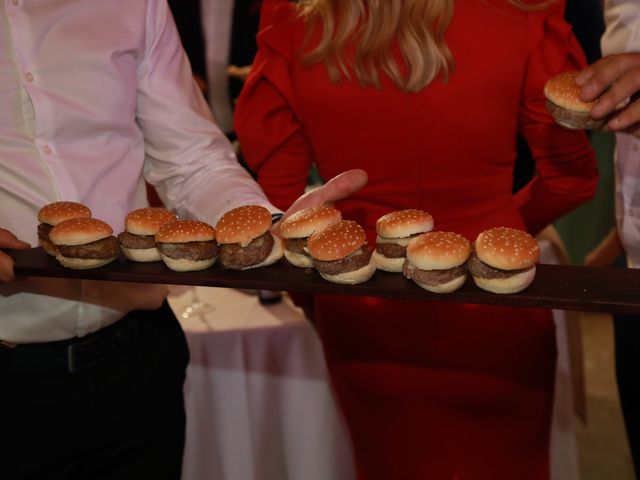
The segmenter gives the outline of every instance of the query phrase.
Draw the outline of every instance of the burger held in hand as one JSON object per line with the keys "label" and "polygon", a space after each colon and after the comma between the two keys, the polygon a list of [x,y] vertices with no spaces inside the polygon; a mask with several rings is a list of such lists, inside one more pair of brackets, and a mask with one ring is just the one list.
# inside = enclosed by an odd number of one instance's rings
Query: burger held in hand
{"label": "burger held in hand", "polygon": [[271,233],[272,219],[270,212],[264,207],[256,205],[247,205],[230,210],[221,217],[216,226],[217,240],[220,246],[220,263],[227,269],[242,270],[270,265],[281,259],[283,255],[282,241]]}
{"label": "burger held in hand", "polygon": [[322,228],[314,232],[308,239],[308,250],[313,259],[313,265],[323,278],[334,283],[345,284],[357,284],[369,280],[376,270],[375,262],[373,261],[371,248],[367,243],[365,231],[358,223],[348,220],[342,220]]}
{"label": "burger held in hand", "polygon": [[298,267],[309,268],[313,266],[313,258],[308,254],[307,242],[310,235],[317,230],[326,226],[340,221],[342,216],[340,211],[328,205],[321,205],[303,209],[294,213],[288,217],[282,222],[280,231],[284,241],[284,256],[290,263]]}
{"label": "burger held in hand", "polygon": [[467,270],[466,263],[471,252],[470,242],[460,234],[441,231],[432,231],[418,236],[412,239],[407,246],[407,257],[403,267],[404,275],[426,290],[437,293],[449,293],[458,289],[465,283],[467,276]]}
{"label": "burger held in hand", "polygon": [[573,71],[571,72],[564,72],[548,80],[544,87],[544,94],[547,100],[546,106],[556,122],[565,127],[571,129],[600,129],[604,127],[606,123],[606,119],[595,119],[591,117],[590,112],[596,102],[585,102],[580,99],[580,88],[575,82],[575,78],[578,72]]}
{"label": "burger held in hand", "polygon": [[181,272],[202,270],[212,266],[218,257],[218,246],[216,242],[216,230],[207,223],[195,220],[173,220],[160,226],[155,236],[155,244],[164,263],[172,270]]}
{"label": "burger held in hand", "polygon": [[49,235],[52,228],[63,221],[74,218],[90,218],[92,214],[89,208],[80,203],[67,201],[60,201],[48,204],[40,209],[38,215],[38,235],[39,243],[47,253],[53,256],[57,255],[57,250],[50,240]]}
{"label": "burger held in hand", "polygon": [[113,231],[110,225],[100,220],[92,218],[73,218],[61,222],[52,228],[49,234],[50,240],[56,248],[56,258],[63,267],[74,269],[88,269],[106,265],[117,258],[119,248],[117,240],[113,235]]}
{"label": "burger held in hand", "polygon": [[480,233],[474,244],[475,248],[468,263],[469,269],[477,286],[484,290],[494,293],[501,294],[517,293],[528,287],[534,279],[536,270],[535,264],[538,260],[540,255],[540,249],[536,240],[526,232],[521,230],[507,227],[497,227]]}
{"label": "burger held in hand", "polygon": [[126,257],[132,261],[145,262],[161,261],[160,253],[156,246],[155,236],[162,225],[169,222],[177,220],[177,215],[163,208],[155,207],[136,209],[125,216],[125,231],[117,235],[121,250]]}
{"label": "burger held in hand", "polygon": [[379,218],[376,223],[376,248],[372,255],[378,269],[390,272],[402,272],[408,245],[411,239],[420,234],[431,231],[433,227],[433,217],[425,211],[414,209],[409,209],[391,212]]}

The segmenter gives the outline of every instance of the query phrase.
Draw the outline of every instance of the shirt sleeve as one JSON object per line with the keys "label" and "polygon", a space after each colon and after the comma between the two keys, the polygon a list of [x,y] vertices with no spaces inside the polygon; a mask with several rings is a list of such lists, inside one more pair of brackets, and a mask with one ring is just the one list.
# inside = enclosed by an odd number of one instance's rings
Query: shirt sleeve
{"label": "shirt sleeve", "polygon": [[304,192],[310,167],[313,161],[311,148],[304,132],[290,73],[290,67],[293,57],[293,42],[291,37],[293,25],[293,7],[285,0],[265,0],[262,11],[261,30],[257,37],[258,51],[249,76],[236,105],[234,124],[246,162],[257,175],[258,181],[273,204],[282,209],[286,209]]}
{"label": "shirt sleeve", "polygon": [[241,205],[256,204],[265,206],[273,213],[278,211],[266,198],[263,192],[237,160],[229,141],[217,126],[205,101],[194,82],[188,60],[182,47],[176,27],[165,0],[155,1],[147,0],[146,40],[144,55],[139,61],[136,120],[143,131],[146,155],[144,169],[145,179],[156,188],[162,201],[181,216],[192,217],[213,223],[226,211]]}
{"label": "shirt sleeve", "polygon": [[568,24],[556,13],[531,13],[529,17],[529,31],[530,51],[520,111],[520,130],[529,146],[536,165],[536,174],[531,182],[516,194],[516,198],[526,225],[532,233],[536,233],[569,211],[593,197],[597,186],[598,176],[595,154],[584,131],[568,130],[556,124],[546,108],[546,100],[543,93],[544,84],[551,77],[565,70],[580,70],[585,64],[584,55]]}

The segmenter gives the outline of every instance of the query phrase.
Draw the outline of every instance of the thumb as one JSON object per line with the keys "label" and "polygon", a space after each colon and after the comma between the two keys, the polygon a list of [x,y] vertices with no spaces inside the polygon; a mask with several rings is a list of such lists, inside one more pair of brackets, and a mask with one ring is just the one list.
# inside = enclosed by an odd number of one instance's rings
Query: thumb
{"label": "thumb", "polygon": [[344,172],[334,177],[321,186],[299,197],[287,211],[285,216],[289,215],[300,209],[328,203],[334,203],[349,196],[366,185],[368,178],[367,173],[361,169],[353,169]]}
{"label": "thumb", "polygon": [[6,229],[0,228],[0,249],[27,249],[31,247],[30,244],[19,239],[12,233]]}

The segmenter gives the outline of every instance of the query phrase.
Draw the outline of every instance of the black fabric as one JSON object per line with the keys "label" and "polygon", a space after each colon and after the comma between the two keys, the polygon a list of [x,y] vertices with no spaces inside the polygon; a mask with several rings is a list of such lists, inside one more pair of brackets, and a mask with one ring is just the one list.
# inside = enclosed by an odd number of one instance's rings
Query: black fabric
{"label": "black fabric", "polygon": [[127,322],[136,323],[140,334],[116,354],[74,373],[63,371],[14,370],[8,361],[0,366],[0,476],[4,480],[75,480],[180,479],[185,430],[183,386],[189,355],[184,333],[166,302],[158,311],[133,311],[125,317]]}
{"label": "black fabric", "polygon": [[615,314],[614,319],[614,329],[616,364],[616,373],[623,415],[629,444],[636,472],[640,474],[640,380],[638,374],[638,365],[640,365],[640,315],[631,315]]}
{"label": "black fabric", "polygon": [[193,73],[200,76],[206,82],[207,76],[205,61],[205,47],[201,16],[200,0],[169,0],[168,2],[178,30],[181,40],[183,46],[190,62]]}

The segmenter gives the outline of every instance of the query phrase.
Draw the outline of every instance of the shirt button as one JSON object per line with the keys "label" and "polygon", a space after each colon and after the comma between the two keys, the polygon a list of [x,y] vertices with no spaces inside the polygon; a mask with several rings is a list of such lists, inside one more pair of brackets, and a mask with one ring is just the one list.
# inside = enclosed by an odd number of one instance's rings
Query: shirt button
{"label": "shirt button", "polygon": [[52,154],[53,152],[51,148],[47,145],[46,145],[43,147],[43,151],[47,154]]}
{"label": "shirt button", "polygon": [[30,72],[25,72],[23,76],[24,80],[28,82],[32,82],[34,78],[32,73]]}

